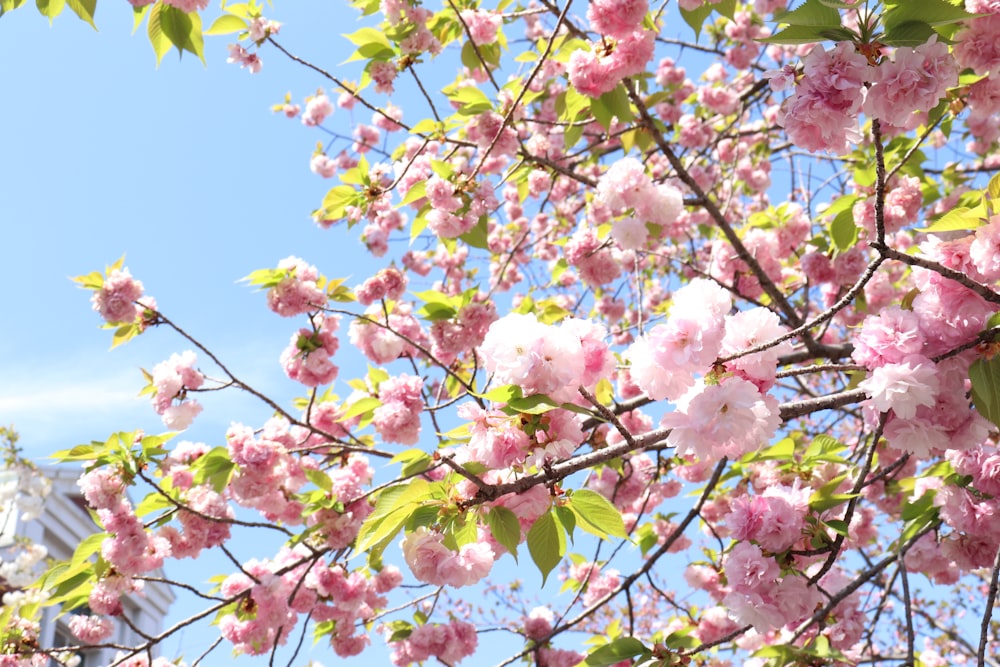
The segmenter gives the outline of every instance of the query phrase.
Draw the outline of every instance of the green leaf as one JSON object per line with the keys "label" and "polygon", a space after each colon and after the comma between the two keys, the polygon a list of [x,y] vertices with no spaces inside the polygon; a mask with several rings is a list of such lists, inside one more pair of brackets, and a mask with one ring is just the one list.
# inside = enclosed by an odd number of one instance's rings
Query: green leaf
{"label": "green leaf", "polygon": [[630,121],[634,118],[627,92],[623,84],[619,84],[611,91],[605,94],[600,97],[601,102],[610,112],[613,116],[626,123]]}
{"label": "green leaf", "polygon": [[526,542],[531,556],[542,575],[542,586],[544,586],[548,575],[561,560],[566,551],[566,537],[561,526],[556,520],[553,514],[550,510],[539,517],[534,523],[528,533]]}
{"label": "green leaf", "polygon": [[415,478],[405,485],[391,487],[383,491],[378,498],[375,509],[362,525],[359,531],[355,549],[360,552],[369,550],[392,539],[422,502],[432,497],[433,493],[429,483],[422,478]]}
{"label": "green leaf", "polygon": [[795,448],[795,440],[786,437],[769,447],[754,453],[748,454],[743,460],[750,462],[769,460],[774,460],[787,462],[793,460]]}
{"label": "green leaf", "polygon": [[890,46],[899,46],[914,47],[919,46],[925,43],[933,36],[937,34],[933,28],[928,24],[922,21],[909,21],[887,28],[885,33],[879,41]]}
{"label": "green leaf", "polygon": [[504,385],[495,388],[483,394],[477,395],[481,398],[496,403],[507,403],[512,400],[522,398],[522,391],[520,387],[516,385]]}
{"label": "green leaf", "polygon": [[696,39],[700,37],[700,33],[705,22],[712,13],[712,6],[704,2],[701,6],[693,10],[687,10],[681,7],[680,12],[684,21],[695,31]]}
{"label": "green leaf", "polygon": [[484,214],[479,219],[476,225],[470,230],[458,237],[463,241],[470,246],[482,249],[489,250],[488,237],[488,216]]}
{"label": "green leaf", "polygon": [[382,405],[382,401],[374,397],[362,397],[353,403],[337,421],[344,421],[356,416],[369,412]]}
{"label": "green leaf", "polygon": [[830,233],[835,245],[839,251],[844,252],[851,249],[857,243],[858,235],[858,228],[854,220],[853,211],[843,211],[836,215],[830,226]]}
{"label": "green leaf", "polygon": [[248,30],[248,22],[242,18],[231,14],[223,14],[214,20],[210,27],[204,31],[204,35],[223,35],[241,32]]}
{"label": "green leaf", "polygon": [[951,24],[968,19],[974,16],[965,10],[963,5],[957,5],[945,0],[920,0],[920,2],[903,2],[896,4],[883,14],[882,20],[886,30],[886,34],[891,34],[895,27],[912,22],[920,22],[934,26]]}
{"label": "green leaf", "polygon": [[332,490],[332,482],[329,476],[321,470],[315,469],[305,469],[305,474],[308,480],[324,491],[329,492]]}
{"label": "green leaf", "polygon": [[838,10],[825,4],[819,0],[808,0],[792,10],[774,14],[774,20],[778,23],[793,26],[818,26],[835,28],[841,26],[841,18]]}
{"label": "green leaf", "polygon": [[793,25],[778,31],[769,37],[756,40],[762,43],[792,45],[820,42],[827,40],[842,41],[849,41],[853,36],[849,31],[839,27],[821,26]]}
{"label": "green leaf", "polygon": [[527,414],[542,414],[561,406],[545,394],[536,394],[522,398],[511,398],[507,403],[507,407],[515,411]]}
{"label": "green leaf", "polygon": [[579,489],[569,496],[569,507],[573,512],[581,529],[597,536],[606,540],[609,536],[626,539],[627,534],[621,513],[601,494],[588,489]]}
{"label": "green leaf", "polygon": [[63,10],[65,8],[66,0],[36,0],[36,5],[40,13],[50,19],[50,25],[54,18],[60,14]]}
{"label": "green leaf", "polygon": [[113,335],[112,345],[111,348],[113,349],[118,346],[127,342],[141,333],[140,327],[134,324],[127,324],[117,327]]}
{"label": "green leaf", "polygon": [[203,59],[203,39],[200,15],[196,12],[186,13],[174,6],[157,3],[150,14],[148,27],[150,39],[158,58],[157,65],[162,60],[162,56],[167,52],[172,44],[181,56],[185,50]]}
{"label": "green leaf", "polygon": [[972,385],[972,399],[977,411],[984,417],[996,425],[1000,425],[1000,354],[988,359],[978,359],[970,366],[969,375]]}
{"label": "green leaf", "polygon": [[96,30],[98,30],[94,21],[94,16],[96,9],[97,0],[65,0],[70,8],[79,18],[87,23]]}
{"label": "green leaf", "polygon": [[100,551],[105,538],[109,537],[108,533],[102,532],[87,536],[76,548],[70,562],[70,566],[76,566],[89,560],[90,556]]}
{"label": "green leaf", "polygon": [[947,212],[926,227],[915,230],[918,231],[932,232],[937,233],[951,231],[961,231],[977,229],[982,223],[986,215],[985,205],[981,205],[975,208],[957,207]]}
{"label": "green leaf", "polygon": [[341,35],[359,47],[368,44],[375,44],[391,50],[392,46],[382,31],[371,27],[364,27],[353,33]]}
{"label": "green leaf", "polygon": [[494,539],[505,548],[517,559],[517,547],[521,538],[521,530],[519,521],[513,511],[501,506],[494,506],[487,516],[487,522]]}
{"label": "green leaf", "polygon": [[469,116],[479,114],[493,109],[493,104],[483,91],[473,86],[464,86],[448,94],[449,99],[460,104],[459,114]]}
{"label": "green leaf", "polygon": [[651,651],[640,641],[632,637],[619,637],[589,653],[583,664],[589,667],[605,667],[640,656],[651,655]]}
{"label": "green leaf", "polygon": [[920,517],[926,513],[935,511],[933,506],[935,493],[925,493],[918,499],[904,504],[901,515],[905,521],[911,521]]}
{"label": "green leaf", "polygon": [[147,31],[149,39],[157,58],[157,65],[159,65],[163,57],[171,49],[171,41],[163,31],[161,23],[161,15],[163,6],[160,2],[152,5],[147,24]]}

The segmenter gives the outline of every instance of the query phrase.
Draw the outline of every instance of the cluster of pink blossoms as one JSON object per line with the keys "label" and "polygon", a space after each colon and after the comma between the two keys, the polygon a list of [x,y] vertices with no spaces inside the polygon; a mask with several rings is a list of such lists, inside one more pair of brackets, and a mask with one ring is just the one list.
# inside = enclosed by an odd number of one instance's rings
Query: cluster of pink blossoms
{"label": "cluster of pink blossoms", "polygon": [[404,374],[384,380],[378,387],[378,397],[382,404],[374,410],[373,424],[384,441],[408,445],[413,445],[419,443],[420,426],[420,414],[423,408],[424,401],[421,391],[423,387],[423,380],[417,376]]}
{"label": "cluster of pink blossoms", "polygon": [[312,328],[301,328],[292,337],[289,344],[281,354],[280,360],[286,374],[290,379],[300,382],[306,386],[313,387],[332,383],[337,378],[338,368],[331,359],[338,349],[340,343],[335,333],[339,323],[339,316],[316,313],[310,317]]}
{"label": "cluster of pink blossoms", "polygon": [[273,287],[267,293],[268,304],[272,311],[284,317],[289,317],[314,311],[326,305],[327,297],[324,291],[317,286],[319,274],[316,268],[295,257],[289,257],[279,262],[278,269],[285,272],[285,276]]}
{"label": "cluster of pink blossoms", "polygon": [[[839,155],[849,151],[848,145],[861,140],[858,117],[862,110],[870,117],[880,119],[886,132],[910,131],[922,120],[923,114],[935,106],[949,88],[958,84],[958,67],[947,46],[932,36],[928,42],[915,48],[897,47],[892,56],[874,67],[850,42],[839,42],[830,52],[818,45],[803,59],[804,76],[784,103],[777,118],[795,144],[811,151],[828,151]],[[789,86],[793,75],[789,70],[771,72],[772,89],[781,90]]]}
{"label": "cluster of pink blossoms", "polygon": [[494,374],[494,380],[501,385],[516,385],[521,388],[524,395],[545,394],[563,401],[579,401],[577,390],[580,385],[592,388],[600,379],[610,376],[615,364],[614,357],[604,339],[607,333],[603,326],[593,322],[574,318],[565,320],[557,327],[540,323],[534,314],[511,313],[494,322],[490,327],[479,350],[485,368]]}
{"label": "cluster of pink blossoms", "polygon": [[597,200],[611,209],[612,215],[617,216],[612,227],[611,235],[622,249],[633,250],[644,248],[649,236],[646,223],[667,226],[672,225],[683,210],[683,200],[680,190],[669,184],[655,184],[645,172],[643,164],[634,158],[623,158],[612,165],[600,178],[597,185]]}
{"label": "cluster of pink blossoms", "polygon": [[143,286],[141,282],[133,278],[127,269],[114,269],[108,273],[101,288],[95,292],[91,298],[93,309],[99,313],[104,320],[110,324],[129,324],[141,319],[146,307],[155,308],[155,302],[150,299],[143,300]]}
{"label": "cluster of pink blossoms", "polygon": [[345,657],[359,654],[371,642],[367,636],[355,634],[358,623],[372,620],[377,610],[387,605],[383,594],[400,585],[402,578],[397,569],[388,566],[370,579],[357,572],[348,573],[339,565],[329,566],[314,560],[304,548],[292,549],[283,548],[274,560],[252,560],[244,564],[241,571],[229,576],[220,587],[222,595],[237,598],[237,610],[221,618],[219,624],[222,635],[232,642],[237,653],[261,655],[286,642],[301,614],[310,614],[314,622],[335,622],[331,643],[338,656]]}
{"label": "cluster of pink blossoms", "polygon": [[97,644],[110,637],[114,630],[114,622],[109,618],[92,615],[74,614],[70,617],[69,624],[70,630],[76,638],[85,644]]}
{"label": "cluster of pink blossoms", "polygon": [[406,638],[388,643],[393,650],[391,657],[392,664],[402,667],[415,663],[423,663],[431,658],[436,658],[446,665],[454,665],[475,652],[478,644],[478,635],[474,625],[458,620],[452,620],[447,624],[426,624],[415,627]]}
{"label": "cluster of pink blossoms", "polygon": [[422,526],[407,534],[402,543],[402,549],[405,560],[418,580],[434,585],[446,585],[456,587],[471,585],[486,577],[492,568],[495,559],[494,552],[488,544],[481,542],[462,545],[456,553],[443,544],[443,535]]}
{"label": "cluster of pink blossoms", "polygon": [[[858,385],[868,394],[869,419],[875,421],[875,413],[889,412],[884,434],[892,446],[924,458],[947,449],[967,449],[982,443],[989,431],[988,424],[971,406],[966,396],[969,389],[968,368],[974,358],[967,352],[935,363],[932,359],[976,338],[995,308],[970,290],[936,272],[914,268],[913,281],[919,291],[908,311],[898,307],[883,308],[878,314],[866,317],[855,336],[853,359],[868,369],[868,377]],[[936,261],[979,278],[976,266],[968,259],[971,235],[960,248],[953,242],[929,242],[920,247]]]}
{"label": "cluster of pink blossoms", "polygon": [[623,2],[612,0],[597,0],[589,5],[587,15],[593,29],[603,35],[602,41],[592,45],[592,51],[577,50],[572,53],[567,68],[570,83],[580,92],[591,97],[598,97],[614,89],[622,79],[640,73],[653,57],[656,33],[643,28],[642,23],[648,11],[648,2],[644,0],[630,0]]}
{"label": "cluster of pink blossoms", "polygon": [[731,592],[725,596],[724,602],[730,613],[742,623],[750,623],[760,634],[799,621],[810,615],[823,599],[822,594],[814,587],[810,587],[804,577],[792,575],[782,575],[780,568],[773,558],[765,556],[758,546],[745,542],[738,542],[726,557],[725,572]]}
{"label": "cluster of pink blossoms", "polygon": [[160,414],[165,425],[172,430],[185,430],[202,410],[201,404],[196,400],[186,398],[186,391],[199,389],[204,381],[204,375],[195,369],[196,355],[191,351],[186,351],[180,355],[174,354],[167,360],[156,365],[153,369],[151,382],[155,390],[152,400],[155,411]]}
{"label": "cluster of pink blossoms", "polygon": [[[861,137],[857,118],[864,100],[864,84],[871,79],[867,58],[856,52],[853,44],[841,41],[829,52],[818,44],[803,60],[804,76],[790,97],[783,104],[778,116],[778,123],[785,127],[791,141],[801,147],[811,151],[828,151],[841,154],[848,152],[848,144],[860,141]],[[772,78],[772,87],[779,90],[785,85],[785,79]]]}

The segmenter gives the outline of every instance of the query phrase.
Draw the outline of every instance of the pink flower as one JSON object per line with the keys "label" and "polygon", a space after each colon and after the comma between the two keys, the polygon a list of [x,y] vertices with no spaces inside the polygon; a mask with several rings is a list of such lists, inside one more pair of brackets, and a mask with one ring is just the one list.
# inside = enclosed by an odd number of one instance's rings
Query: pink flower
{"label": "pink flower", "polygon": [[627,36],[639,28],[649,9],[647,0],[596,0],[588,5],[587,16],[592,29],[608,37],[617,38]]}
{"label": "pink flower", "polygon": [[404,538],[402,545],[404,558],[416,577],[426,583],[459,587],[473,584],[485,577],[491,569],[494,561],[493,551],[486,543],[465,544],[455,553],[442,544],[442,535],[421,526]]}
{"label": "pink flower", "polygon": [[869,115],[901,129],[910,129],[917,121],[914,114],[930,110],[945,93],[947,88],[958,85],[958,68],[946,44],[937,42],[937,36],[933,35],[928,42],[915,48],[903,47],[896,48],[892,62],[884,62],[873,70],[871,78],[872,84],[864,101],[864,110]]}
{"label": "pink flower", "polygon": [[114,625],[112,619],[93,615],[89,615],[73,614],[70,618],[69,623],[70,630],[76,638],[85,644],[97,644],[110,637],[113,633],[114,629]]}
{"label": "pink flower", "polygon": [[141,282],[131,277],[128,269],[114,269],[106,277],[101,288],[95,292],[91,299],[95,311],[99,312],[108,323],[115,324],[133,323],[143,312],[142,306],[135,304],[143,296],[143,286]]}
{"label": "pink flower", "polygon": [[295,257],[289,257],[279,262],[278,269],[285,272],[284,277],[267,292],[268,304],[272,311],[284,317],[290,317],[316,310],[326,304],[327,298],[325,293],[317,287],[318,273],[316,268]]}
{"label": "pink flower", "polygon": [[579,384],[585,365],[583,348],[580,340],[565,328],[546,325],[539,322],[534,314],[511,313],[491,324],[482,344],[479,349],[485,368],[495,374],[495,380],[501,384],[514,384],[521,387],[525,395],[546,394]]}
{"label": "pink flower", "polygon": [[333,113],[333,107],[329,99],[325,93],[320,92],[315,96],[308,99],[305,109],[302,114],[302,123],[307,126],[317,126],[322,124],[328,116]]}
{"label": "pink flower", "polygon": [[874,369],[865,380],[859,383],[859,388],[864,389],[869,398],[868,403],[880,412],[893,411],[896,416],[902,419],[912,419],[916,414],[917,407],[921,405],[934,406],[938,390],[938,376],[935,364],[927,358],[917,355],[911,355],[899,363],[888,364]]}
{"label": "pink flower", "polygon": [[503,22],[502,16],[492,11],[467,9],[461,11],[460,15],[468,29],[470,37],[473,43],[480,46],[492,43],[497,40],[497,33]]}
{"label": "pink flower", "polygon": [[717,385],[698,384],[678,400],[677,410],[664,416],[661,423],[672,430],[667,442],[676,447],[676,453],[681,456],[692,454],[701,460],[713,460],[725,456],[736,458],[755,450],[775,433],[780,422],[776,400],[772,397],[760,394],[755,386],[742,378],[732,377]]}

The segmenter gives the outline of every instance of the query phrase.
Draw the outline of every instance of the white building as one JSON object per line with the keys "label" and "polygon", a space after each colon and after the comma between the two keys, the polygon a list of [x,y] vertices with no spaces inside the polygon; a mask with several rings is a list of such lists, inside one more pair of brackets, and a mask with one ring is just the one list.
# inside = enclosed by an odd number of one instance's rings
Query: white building
{"label": "white building", "polygon": [[[9,545],[12,532],[46,548],[50,559],[69,560],[82,540],[98,531],[89,513],[77,483],[81,470],[72,467],[60,466],[40,468],[52,485],[41,515],[32,521],[20,521],[13,506],[0,509],[0,547]],[[142,593],[122,600],[125,616],[136,629],[147,635],[155,635],[162,631],[164,620],[175,595],[167,585],[156,582],[146,582]],[[39,642],[42,647],[53,648],[80,644],[68,630],[68,615],[57,618],[58,609],[48,608],[42,620]],[[115,633],[107,642],[129,646],[142,644],[142,637],[120,619],[115,619]],[[103,667],[112,663],[115,651],[111,649],[93,649],[81,653],[82,661],[80,667]]]}

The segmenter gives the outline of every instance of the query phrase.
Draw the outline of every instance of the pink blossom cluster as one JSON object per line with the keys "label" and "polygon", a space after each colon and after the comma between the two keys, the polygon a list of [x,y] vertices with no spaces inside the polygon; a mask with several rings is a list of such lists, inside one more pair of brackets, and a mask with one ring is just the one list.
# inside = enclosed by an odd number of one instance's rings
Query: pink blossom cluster
{"label": "pink blossom cluster", "polygon": [[326,305],[327,297],[323,290],[318,287],[319,274],[316,268],[295,257],[289,257],[278,262],[278,269],[284,272],[284,277],[266,293],[268,304],[272,311],[284,317],[289,317],[314,311]]}
{"label": "pink blossom cluster", "polygon": [[108,273],[100,289],[95,292],[91,299],[94,310],[100,313],[101,317],[110,324],[128,324],[134,322],[142,317],[144,307],[139,302],[143,294],[143,286],[141,282],[133,278],[127,269],[114,269]]}
{"label": "pink blossom cluster", "polygon": [[288,422],[283,418],[275,417],[267,421],[256,438],[253,429],[236,423],[227,432],[228,454],[237,467],[228,488],[228,495],[242,506],[259,510],[266,519],[299,526],[303,520],[304,505],[294,495],[307,482],[303,466],[316,463],[311,459],[294,455],[289,452],[299,448],[306,439],[305,434],[289,428]]}
{"label": "pink blossom cluster", "polygon": [[415,663],[421,663],[435,657],[445,665],[454,665],[474,653],[478,645],[478,636],[475,626],[466,622],[454,619],[447,624],[426,624],[415,626],[407,637],[398,641],[392,641],[388,644],[393,650],[391,657],[392,664],[402,667]]}
{"label": "pink blossom cluster", "polygon": [[128,577],[146,573],[161,567],[165,558],[171,555],[170,542],[164,537],[148,532],[127,500],[122,500],[114,507],[97,509],[97,513],[104,528],[110,535],[102,541],[101,556],[113,566],[118,574]]}
{"label": "pink blossom cluster", "polygon": [[402,543],[402,549],[405,560],[418,580],[434,585],[444,585],[459,587],[474,584],[488,575],[494,563],[494,554],[488,543],[473,543],[462,545],[456,553],[443,544],[443,535],[422,526],[407,534]]}
{"label": "pink blossom cluster", "polygon": [[597,0],[588,4],[587,17],[592,29],[608,37],[615,38],[627,37],[641,25],[649,9],[648,0]]}
{"label": "pink blossom cluster", "polygon": [[730,377],[716,384],[698,383],[676,401],[677,409],[663,416],[660,425],[672,429],[667,441],[679,456],[692,456],[701,461],[714,461],[724,457],[735,459],[754,451],[772,438],[781,422],[777,399],[769,395],[762,394],[754,384],[739,377]]}
{"label": "pink blossom cluster", "polygon": [[455,318],[439,320],[432,323],[429,333],[432,343],[431,354],[443,364],[449,364],[481,345],[491,325],[498,319],[495,302],[491,301],[469,303],[460,308]]}
{"label": "pink blossom cluster", "polygon": [[336,379],[339,369],[332,361],[332,356],[338,351],[339,341],[335,333],[339,323],[339,316],[316,313],[310,316],[311,328],[301,328],[292,337],[289,344],[281,354],[280,361],[285,372],[288,377],[309,387],[314,387],[331,383]]}
{"label": "pink blossom cluster", "polygon": [[111,618],[92,615],[74,614],[69,618],[69,628],[75,637],[85,644],[98,644],[111,636],[114,630],[114,624]]}
{"label": "pink blossom cluster", "polygon": [[334,111],[334,107],[326,93],[322,91],[318,91],[316,95],[306,99],[306,105],[302,113],[301,119],[303,124],[309,127],[313,127],[321,125]]}
{"label": "pink blossom cluster", "polygon": [[611,235],[621,248],[628,250],[640,249],[645,246],[649,236],[646,223],[667,226],[672,225],[683,210],[683,202],[680,190],[669,184],[655,184],[645,172],[645,167],[637,159],[626,157],[614,163],[599,179],[596,191],[598,201],[609,207],[616,218],[612,226]]}
{"label": "pink blossom cluster", "polygon": [[640,73],[654,56],[655,35],[653,31],[642,29],[641,24],[626,33],[622,33],[616,38],[607,38],[592,46],[592,51],[576,50],[572,52],[567,68],[568,77],[571,84],[576,90],[585,95],[596,98],[613,90],[625,78]]}
{"label": "pink blossom cluster", "polygon": [[293,569],[281,576],[275,573],[287,559],[279,557],[275,562],[253,559],[243,564],[241,571],[226,578],[221,585],[221,595],[237,599],[237,610],[233,613],[222,616],[219,621],[220,633],[234,645],[234,653],[239,654],[258,655],[270,652],[275,645],[284,645],[297,623],[297,611],[306,611],[308,607],[293,609],[294,604],[306,597],[305,590],[293,595],[301,573]]}
{"label": "pink blossom cluster", "polygon": [[423,380],[417,376],[402,374],[383,381],[378,388],[378,397],[382,404],[374,410],[373,424],[384,441],[408,445],[418,444],[421,426],[420,417],[424,402],[422,394]]}
{"label": "pink blossom cluster", "polygon": [[575,267],[584,283],[591,286],[598,287],[610,283],[618,278],[622,272],[621,260],[622,254],[619,248],[606,243],[598,237],[597,232],[591,227],[581,226],[569,239],[565,246],[565,259],[569,265]]}
{"label": "pink blossom cluster", "polygon": [[[965,398],[969,389],[968,368],[974,358],[965,354],[935,363],[932,358],[971,340],[982,330],[994,309],[974,292],[934,272],[914,268],[913,277],[919,291],[909,310],[891,306],[865,318],[854,339],[854,360],[868,369],[869,375],[859,385],[869,397],[867,404],[876,412],[890,412],[884,433],[890,445],[924,458],[947,449],[967,449],[981,443],[990,429]],[[956,265],[955,245],[931,242],[920,247],[946,265]],[[975,271],[974,265],[965,258],[964,262]],[[967,240],[963,257],[968,258]]]}
{"label": "pink blossom cluster", "polygon": [[365,456],[353,453],[342,466],[329,470],[328,474],[331,484],[331,495],[343,506],[342,511],[335,508],[322,508],[307,517],[306,524],[317,529],[317,534],[332,549],[337,550],[346,548],[354,542],[362,523],[370,514],[373,508],[371,504],[365,496],[366,491],[364,487],[371,482],[374,472]]}
{"label": "pink blossom cluster", "polygon": [[[653,512],[665,499],[676,496],[680,491],[680,483],[676,480],[661,481],[657,464],[647,453],[640,453],[623,459],[621,475],[610,467],[603,467],[589,478],[588,487],[600,493],[613,503],[625,515],[636,515]],[[632,433],[640,433],[644,430],[639,430]],[[646,427],[645,431],[652,430]]]}
{"label": "pink blossom cluster", "polygon": [[782,575],[780,568],[773,558],[765,556],[760,547],[746,542],[737,542],[725,558],[725,572],[731,591],[724,597],[724,604],[734,618],[741,624],[751,624],[760,634],[800,621],[810,615],[823,598],[817,589],[809,585],[804,577],[791,574]]}
{"label": "pink blossom cluster", "polygon": [[412,304],[405,302],[397,302],[387,317],[381,304],[373,304],[365,310],[365,319],[355,318],[351,323],[349,329],[349,338],[352,344],[360,350],[369,361],[376,364],[385,364],[402,357],[416,357],[420,354],[414,344],[423,345],[426,341],[426,336],[412,312]]}
{"label": "pink blossom cluster", "polygon": [[695,279],[674,293],[670,316],[666,323],[657,325],[641,336],[628,349],[625,356],[631,361],[630,372],[632,381],[653,400],[677,400],[695,384],[695,375],[708,372],[720,353],[725,329],[725,317],[732,306],[732,299],[726,290],[712,282],[704,279]]}
{"label": "pink blossom cluster", "polygon": [[534,314],[511,313],[492,323],[479,350],[485,368],[493,374],[496,382],[503,385],[512,384],[520,387],[524,395],[545,394],[569,401],[576,400],[578,386],[593,387],[601,378],[608,377],[615,364],[614,357],[604,340],[607,331],[600,325],[586,320],[566,319],[558,327],[541,323]]}
{"label": "pink blossom cluster", "polygon": [[590,607],[613,595],[617,590],[621,582],[620,572],[612,568],[603,569],[600,563],[586,562],[572,564],[566,578],[583,586],[582,602],[585,607]]}
{"label": "pink blossom cluster", "polygon": [[405,292],[408,281],[406,276],[393,266],[379,271],[373,276],[367,279],[354,290],[355,296],[362,305],[368,306],[377,301],[384,299],[394,301],[400,299]]}
{"label": "pink blossom cluster", "polygon": [[203,549],[221,546],[231,537],[230,523],[235,517],[235,513],[223,495],[204,485],[198,485],[190,488],[182,494],[180,500],[185,508],[178,511],[178,519],[181,525],[180,530],[170,524],[158,530],[158,535],[167,539],[171,547],[171,556],[175,558],[197,558]]}
{"label": "pink blossom cluster", "polygon": [[936,33],[926,43],[915,48],[899,47],[895,50],[892,60],[883,62],[872,70],[871,84],[864,101],[863,109],[867,115],[884,123],[887,131],[907,131],[915,128],[921,120],[921,114],[932,109],[945,94],[947,89],[958,84],[958,67],[946,43],[938,43]]}
{"label": "pink blossom cluster", "polygon": [[263,63],[258,53],[249,51],[240,44],[231,44],[227,46],[229,54],[226,63],[233,64],[238,64],[241,69],[247,69],[250,74],[257,74],[262,70]]}
{"label": "pink blossom cluster", "polygon": [[872,79],[871,69],[866,58],[857,52],[853,44],[841,41],[829,52],[819,45],[815,46],[803,60],[804,75],[792,94],[783,104],[777,120],[786,130],[792,143],[811,151],[824,151],[840,154],[848,152],[848,144],[860,141],[861,135],[858,125],[858,115],[864,101],[864,84]]}
{"label": "pink blossom cluster", "polygon": [[77,483],[88,505],[93,509],[111,509],[117,507],[122,501],[126,500],[125,492],[126,480],[121,470],[109,467],[99,467],[91,470],[82,475]]}
{"label": "pink blossom cluster", "polygon": [[197,360],[195,353],[189,350],[179,354],[174,354],[167,360],[159,363],[153,369],[151,382],[155,392],[152,398],[154,410],[161,415],[165,425],[174,430],[185,430],[202,410],[201,404],[197,400],[185,398],[188,390],[197,390],[203,385],[204,375],[194,367]]}
{"label": "pink blossom cluster", "polygon": [[809,510],[808,495],[795,492],[783,486],[772,486],[759,495],[742,495],[731,502],[731,512],[725,518],[725,524],[733,538],[740,541],[753,541],[766,551],[773,553],[780,553],[790,548],[801,539],[804,526],[804,518]]}
{"label": "pink blossom cluster", "polygon": [[363,623],[370,624],[376,615],[376,611],[385,607],[387,602],[385,594],[402,584],[403,575],[395,566],[387,565],[372,576],[365,576],[358,572],[348,572],[340,565],[324,566],[312,567],[304,582],[309,596],[309,591],[315,590],[316,602],[312,608],[312,618],[317,621],[332,621],[336,624],[331,640],[335,653],[342,658],[360,654],[370,643],[368,635],[356,633]]}
{"label": "pink blossom cluster", "polygon": [[497,41],[497,34],[503,23],[503,18],[499,13],[480,9],[465,9],[460,12],[460,16],[468,30],[471,41],[478,46],[490,44]]}
{"label": "pink blossom cluster", "polygon": [[[970,68],[978,74],[997,74],[1000,67],[1000,48],[995,37],[1000,27],[1000,14],[990,11],[988,15],[966,21],[963,28],[955,35],[955,43],[953,49],[953,55],[959,66],[963,68]],[[969,11],[975,12],[979,11],[970,7]]]}
{"label": "pink blossom cluster", "polygon": [[121,601],[122,597],[136,594],[142,591],[145,582],[112,571],[94,583],[88,598],[88,606],[94,614],[106,616],[117,616],[123,614],[123,607]]}

